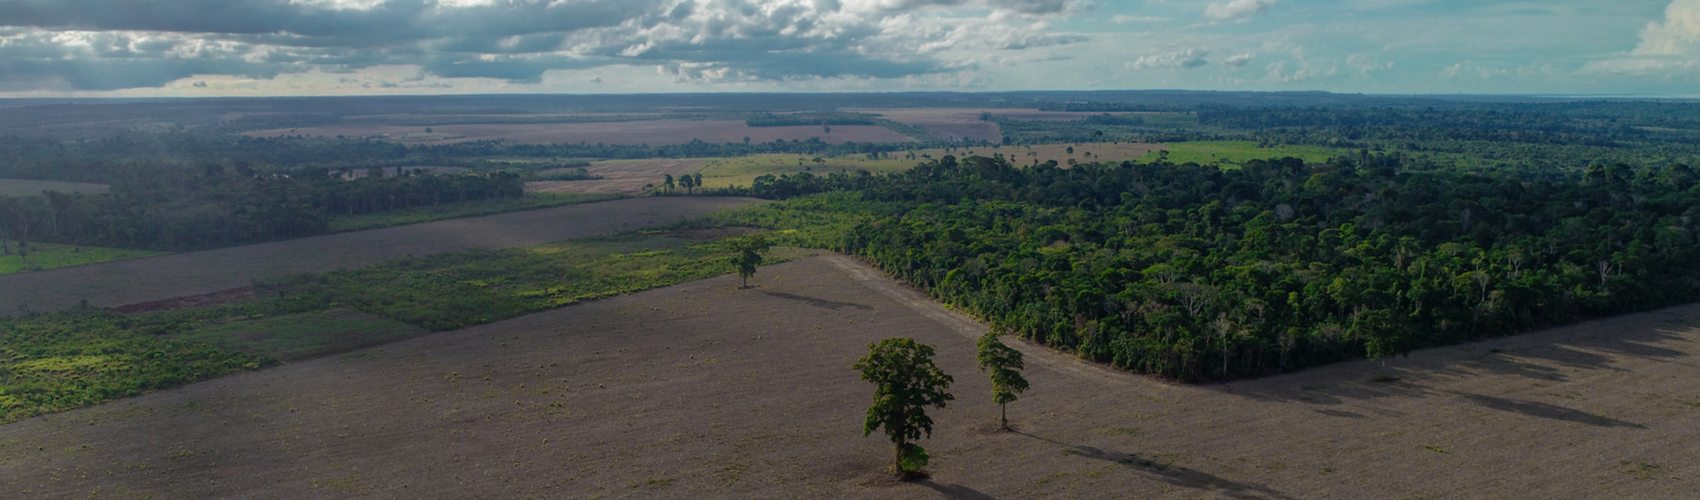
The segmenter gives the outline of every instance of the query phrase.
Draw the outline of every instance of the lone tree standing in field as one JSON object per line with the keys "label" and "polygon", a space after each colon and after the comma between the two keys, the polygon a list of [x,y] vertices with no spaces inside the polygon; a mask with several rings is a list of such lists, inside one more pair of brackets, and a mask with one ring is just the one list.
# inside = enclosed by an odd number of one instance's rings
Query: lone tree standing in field
{"label": "lone tree standing in field", "polygon": [[664,174],[664,181],[662,185],[664,192],[670,194],[675,186],[675,182],[673,176],[670,174]]}
{"label": "lone tree standing in field", "polygon": [[999,339],[997,331],[989,331],[978,339],[976,361],[981,371],[990,371],[989,376],[992,383],[993,401],[1000,406],[1000,431],[1009,431],[1005,410],[1005,405],[1018,399],[1018,395],[1026,391],[1029,385],[1019,371],[1024,369],[1023,356],[1021,352],[1002,343]]}
{"label": "lone tree standing in field", "polygon": [[925,435],[930,438],[933,420],[924,413],[927,406],[942,408],[955,397],[945,391],[954,380],[931,362],[934,349],[908,338],[890,338],[869,345],[870,353],[853,364],[853,368],[862,372],[861,380],[876,384],[873,403],[868,409],[865,424],[865,437],[881,426],[894,444],[894,471],[903,479],[911,478],[928,463],[929,457],[923,448],[911,443]]}
{"label": "lone tree standing in field", "polygon": [[761,234],[754,234],[744,237],[731,239],[732,248],[736,253],[732,258],[732,263],[741,278],[741,288],[747,288],[747,279],[754,274],[758,267],[762,264],[763,258],[770,250],[772,244]]}

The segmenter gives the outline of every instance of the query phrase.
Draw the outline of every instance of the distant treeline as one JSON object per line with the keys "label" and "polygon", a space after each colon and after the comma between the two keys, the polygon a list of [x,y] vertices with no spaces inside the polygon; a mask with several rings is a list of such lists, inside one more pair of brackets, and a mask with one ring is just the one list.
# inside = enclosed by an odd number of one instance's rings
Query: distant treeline
{"label": "distant treeline", "polygon": [[381,169],[371,168],[367,176],[348,180],[324,168],[303,169],[292,174],[259,174],[240,162],[233,169],[211,162],[200,169],[160,168],[138,169],[111,181],[111,192],[98,194],[69,194],[50,192],[43,196],[0,197],[0,250],[8,253],[19,247],[13,241],[31,241],[141,249],[183,251],[327,233],[327,222],[334,217],[473,200],[488,200],[524,196],[524,186],[520,175],[502,172],[470,175],[411,175],[384,177]]}
{"label": "distant treeline", "polygon": [[864,219],[847,230],[805,242],[857,254],[947,303],[1038,342],[1136,371],[1189,380],[1258,376],[1359,357],[1375,357],[1691,301],[1697,296],[1697,175],[1687,164],[1638,169],[1623,165],[1594,165],[1582,171],[1527,170],[1519,172],[1401,171],[1394,155],[1365,155],[1313,166],[1292,158],[1252,161],[1239,170],[1163,163],[1014,166],[998,158],[940,159],[891,175],[807,174],[759,178],[753,194],[780,198],[832,192],[753,209],[746,222],[807,231],[829,220]]}

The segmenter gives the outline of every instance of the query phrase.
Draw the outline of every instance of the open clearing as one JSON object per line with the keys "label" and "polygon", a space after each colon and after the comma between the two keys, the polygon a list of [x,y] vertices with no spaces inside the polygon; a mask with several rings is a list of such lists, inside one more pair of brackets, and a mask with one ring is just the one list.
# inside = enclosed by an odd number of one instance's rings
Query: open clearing
{"label": "open clearing", "polygon": [[102,193],[110,191],[110,185],[104,184],[12,179],[0,179],[0,196],[35,196],[40,195],[45,191],[55,191],[67,193]]}
{"label": "open clearing", "polygon": [[[1168,151],[1168,161],[1178,164],[1191,162],[1203,165],[1214,165],[1230,168],[1237,168],[1247,160],[1293,157],[1302,159],[1309,163],[1322,163],[1335,156],[1342,154],[1350,154],[1350,150],[1317,146],[1287,145],[1268,147],[1260,147],[1257,142],[1245,141],[1203,141],[1165,144],[1161,149]],[[1147,162],[1158,160],[1159,155],[1156,149],[1140,159]]]}
{"label": "open clearing", "polygon": [[858,125],[833,126],[829,134],[819,126],[749,127],[742,121],[714,120],[656,120],[601,123],[489,124],[438,125],[430,126],[402,126],[378,124],[313,127],[252,131],[244,134],[255,137],[293,136],[297,135],[327,137],[378,137],[409,144],[444,144],[472,141],[501,139],[531,144],[577,143],[624,145],[658,145],[681,144],[697,140],[712,143],[742,142],[747,136],[753,143],[816,138],[830,143],[857,142],[911,142],[910,138],[878,126]]}
{"label": "open clearing", "polygon": [[161,255],[166,252],[44,243],[30,242],[28,246],[29,250],[21,256],[17,251],[16,243],[8,244],[7,253],[0,255],[0,275],[37,271],[117,261]]}
{"label": "open clearing", "polygon": [[253,279],[292,273],[319,272],[368,266],[391,258],[482,248],[502,248],[529,245],[656,225],[761,201],[747,198],[707,197],[670,197],[630,199],[582,204],[320,236],[237,247],[27,273],[0,276],[0,314],[14,314],[21,311],[49,311],[67,308],[86,298],[92,306],[111,307],[250,286]]}
{"label": "open clearing", "polygon": [[996,117],[1023,120],[1070,121],[1105,113],[1089,112],[1061,112],[1032,109],[974,108],[848,108],[844,111],[875,114],[900,123],[921,127],[940,138],[985,141],[995,143],[1002,141],[1002,136],[996,123],[981,120],[982,113],[990,113]]}
{"label": "open clearing", "polygon": [[[735,276],[723,276],[207,382],[0,427],[0,490],[18,498],[119,497],[190,498],[496,497],[673,498],[733,497],[916,498],[1685,498],[1697,495],[1696,305],[1689,305],[1518,336],[1420,352],[1388,363],[1350,362],[1288,375],[1222,385],[1180,386],[1090,365],[1023,342],[1032,389],[1009,409],[1018,433],[991,433],[997,414],[985,377],[973,368],[973,337],[984,329],[849,259],[830,255],[761,269],[749,290],[737,290]],[[880,474],[891,453],[883,436],[862,437],[861,424],[871,390],[849,367],[872,340],[903,335],[937,347],[939,366],[956,377],[956,401],[935,416],[930,480],[897,484]]]}
{"label": "open clearing", "polygon": [[677,176],[696,172],[703,167],[705,159],[655,159],[651,160],[619,160],[594,162],[584,169],[590,174],[603,177],[602,179],[567,181],[535,181],[526,183],[527,192],[640,194],[647,191],[645,184],[661,185],[665,175]]}

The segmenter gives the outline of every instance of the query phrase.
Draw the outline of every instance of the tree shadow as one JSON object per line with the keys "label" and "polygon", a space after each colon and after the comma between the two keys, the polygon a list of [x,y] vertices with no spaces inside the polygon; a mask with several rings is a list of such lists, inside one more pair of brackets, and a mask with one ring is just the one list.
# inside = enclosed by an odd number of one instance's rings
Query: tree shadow
{"label": "tree shadow", "polygon": [[875,309],[868,305],[849,302],[839,302],[780,292],[774,292],[765,290],[760,293],[770,296],[778,298],[796,301],[801,301],[813,306],[837,310],[847,308],[851,308],[866,311],[871,311]]}
{"label": "tree shadow", "polygon": [[922,485],[939,493],[947,498],[967,500],[994,500],[996,498],[967,487],[955,484],[943,485],[936,483],[929,479],[920,479],[912,481],[912,483]]}
{"label": "tree shadow", "polygon": [[1353,419],[1365,418],[1364,415],[1346,411],[1323,409],[1325,410],[1316,410],[1317,413],[1329,416],[1345,418],[1355,418]]}
{"label": "tree shadow", "polygon": [[1487,408],[1541,418],[1575,422],[1604,427],[1629,427],[1645,429],[1644,425],[1614,419],[1578,410],[1550,404],[1530,401],[1521,401],[1467,393],[1457,393],[1463,398]]}
{"label": "tree shadow", "polygon": [[[1692,343],[1693,333],[1674,325],[1692,325],[1697,311],[1695,303],[1658,310],[1583,322],[1536,331],[1414,351],[1407,357],[1382,363],[1366,360],[1350,361],[1267,377],[1224,384],[1222,392],[1258,401],[1291,402],[1328,406],[1393,397],[1402,398],[1435,396],[1436,391],[1419,382],[1431,380],[1498,375],[1516,376],[1544,383],[1571,382],[1574,371],[1603,370],[1623,371],[1626,358],[1665,363],[1680,362],[1693,356],[1665,345]],[[1391,375],[1403,381],[1387,383],[1373,381],[1376,374]],[[1537,411],[1542,415],[1562,413]],[[1498,406],[1513,409],[1515,405]]]}
{"label": "tree shadow", "polygon": [[1276,490],[1258,484],[1237,482],[1199,471],[1174,465],[1171,460],[1161,457],[1145,457],[1135,454],[1111,451],[1089,446],[1069,444],[1018,431],[1013,433],[1065,447],[1068,454],[1119,464],[1130,470],[1152,479],[1182,487],[1212,491],[1229,498],[1253,500],[1258,499],[1290,500],[1294,498]]}

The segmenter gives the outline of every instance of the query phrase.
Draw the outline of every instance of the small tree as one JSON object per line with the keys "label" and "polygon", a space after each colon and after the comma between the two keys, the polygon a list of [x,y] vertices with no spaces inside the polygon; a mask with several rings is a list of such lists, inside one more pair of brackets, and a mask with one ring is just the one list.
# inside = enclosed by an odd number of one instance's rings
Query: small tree
{"label": "small tree", "polygon": [[670,194],[675,186],[675,182],[673,176],[670,174],[664,174],[664,181],[662,185],[664,192]]}
{"label": "small tree", "polygon": [[852,366],[862,372],[861,380],[875,384],[873,402],[866,412],[865,437],[882,426],[894,445],[894,471],[906,480],[928,464],[929,458],[924,449],[912,443],[925,435],[930,438],[933,420],[925,414],[925,407],[944,408],[947,402],[955,398],[945,390],[954,380],[932,363],[933,348],[908,338],[890,338],[869,345],[870,352]]}
{"label": "small tree", "polygon": [[732,239],[732,246],[735,254],[732,258],[732,263],[741,278],[741,288],[747,288],[747,279],[755,274],[757,268],[762,264],[763,258],[771,249],[771,243],[761,234],[754,234],[749,236]]}
{"label": "small tree", "polygon": [[981,371],[988,371],[992,383],[993,401],[1000,406],[1000,430],[1009,431],[1006,415],[1005,405],[1018,399],[1018,395],[1025,391],[1029,385],[1019,371],[1024,369],[1023,356],[1021,352],[1002,343],[999,339],[997,331],[989,331],[978,339],[976,361]]}

